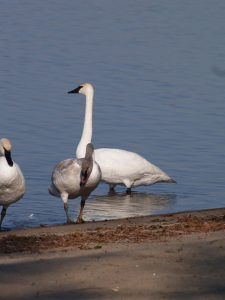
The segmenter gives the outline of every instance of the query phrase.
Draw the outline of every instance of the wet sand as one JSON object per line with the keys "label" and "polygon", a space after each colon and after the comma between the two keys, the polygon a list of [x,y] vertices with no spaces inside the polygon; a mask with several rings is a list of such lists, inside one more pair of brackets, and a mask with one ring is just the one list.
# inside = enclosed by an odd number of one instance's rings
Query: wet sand
{"label": "wet sand", "polygon": [[0,233],[0,299],[157,299],[225,299],[225,208],[196,212],[192,212],[100,222],[92,222],[79,225],[65,225],[5,232]]}

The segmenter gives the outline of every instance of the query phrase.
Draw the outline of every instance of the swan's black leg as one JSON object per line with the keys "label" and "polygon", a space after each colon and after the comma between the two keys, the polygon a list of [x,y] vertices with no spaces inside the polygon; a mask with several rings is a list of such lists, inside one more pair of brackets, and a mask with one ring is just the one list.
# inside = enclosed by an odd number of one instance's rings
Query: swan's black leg
{"label": "swan's black leg", "polygon": [[115,192],[115,186],[117,185],[111,184],[109,184],[109,192]]}
{"label": "swan's black leg", "polygon": [[80,208],[80,212],[77,220],[76,223],[81,224],[79,223],[84,223],[84,221],[82,217],[83,213],[83,211],[85,204],[85,200],[87,199],[81,199]]}
{"label": "swan's black leg", "polygon": [[131,188],[127,188],[126,192],[129,196],[131,193]]}
{"label": "swan's black leg", "polygon": [[108,195],[112,195],[116,193],[115,190],[115,186],[117,185],[110,184],[109,187]]}
{"label": "swan's black leg", "polygon": [[0,227],[0,231],[1,231],[1,227],[4,217],[5,217],[7,208],[5,207],[3,207],[1,213]]}

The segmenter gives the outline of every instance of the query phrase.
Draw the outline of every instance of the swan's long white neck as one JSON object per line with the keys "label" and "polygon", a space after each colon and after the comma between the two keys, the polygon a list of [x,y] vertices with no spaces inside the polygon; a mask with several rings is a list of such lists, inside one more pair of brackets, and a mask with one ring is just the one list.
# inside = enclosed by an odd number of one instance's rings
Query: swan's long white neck
{"label": "swan's long white neck", "polygon": [[77,158],[81,158],[85,157],[86,148],[86,144],[91,143],[92,137],[92,119],[93,103],[94,91],[89,91],[86,96],[85,116],[83,130],[81,138],[76,151],[76,156]]}

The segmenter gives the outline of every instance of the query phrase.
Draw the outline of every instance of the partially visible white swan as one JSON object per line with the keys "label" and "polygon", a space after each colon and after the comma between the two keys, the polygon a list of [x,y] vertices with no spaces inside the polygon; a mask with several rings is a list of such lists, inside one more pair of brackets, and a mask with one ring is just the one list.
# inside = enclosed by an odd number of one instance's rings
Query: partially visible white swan
{"label": "partially visible white swan", "polygon": [[20,168],[11,158],[11,152],[12,146],[10,141],[3,137],[0,141],[0,205],[3,207],[1,212],[0,229],[1,231],[1,226],[7,210],[8,206],[17,201],[24,195],[25,191],[25,180]]}
{"label": "partially visible white swan", "polygon": [[[116,185],[125,185],[129,194],[131,192],[131,188],[144,185],[150,185],[161,182],[170,183],[175,183],[175,181],[159,168],[149,162],[144,158],[136,153],[120,149],[102,148],[95,150],[94,155],[96,161],[100,166],[102,173],[102,181],[109,184],[112,191]],[[92,116],[93,106],[94,88],[90,83],[86,83],[67,93],[80,93],[86,96],[86,103],[84,125],[82,135],[76,153],[77,158],[83,157],[87,143],[90,143],[92,139]]]}
{"label": "partially visible white swan", "polygon": [[67,223],[73,223],[69,217],[68,210],[68,198],[73,199],[81,196],[80,212],[76,223],[84,223],[82,216],[85,202],[91,192],[96,188],[100,181],[101,177],[101,171],[99,165],[93,160],[93,156],[94,148],[92,144],[88,143],[86,147],[86,153],[84,158],[78,159],[67,159],[57,164],[53,170],[52,177],[51,179],[52,183],[49,189],[49,193],[54,196],[60,197],[64,203],[64,208],[66,215],[67,219]]}

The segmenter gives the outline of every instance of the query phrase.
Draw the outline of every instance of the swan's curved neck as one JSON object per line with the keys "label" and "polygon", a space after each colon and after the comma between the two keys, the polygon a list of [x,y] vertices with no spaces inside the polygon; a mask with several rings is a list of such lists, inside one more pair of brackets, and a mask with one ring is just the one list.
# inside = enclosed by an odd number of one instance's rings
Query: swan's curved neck
{"label": "swan's curved neck", "polygon": [[81,158],[85,157],[86,147],[87,144],[91,142],[92,138],[92,118],[93,102],[94,92],[93,92],[86,94],[86,97],[85,116],[83,130],[81,138],[76,151],[76,156],[77,158]]}

